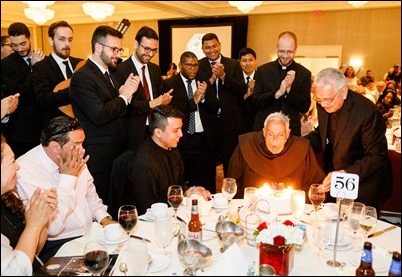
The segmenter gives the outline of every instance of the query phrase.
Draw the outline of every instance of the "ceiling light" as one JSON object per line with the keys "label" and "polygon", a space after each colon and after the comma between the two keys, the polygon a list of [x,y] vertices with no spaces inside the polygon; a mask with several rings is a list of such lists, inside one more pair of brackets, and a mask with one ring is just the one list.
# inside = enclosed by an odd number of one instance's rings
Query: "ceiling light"
{"label": "ceiling light", "polygon": [[358,8],[368,3],[368,1],[347,1],[349,4],[357,8]]}
{"label": "ceiling light", "polygon": [[83,9],[85,13],[86,14],[92,17],[94,20],[99,21],[104,20],[107,16],[111,16],[114,12],[114,5],[104,3],[94,2],[87,2],[82,4]]}
{"label": "ceiling light", "polygon": [[251,11],[256,7],[262,5],[263,1],[228,1],[231,6],[237,7],[238,10],[245,14],[249,13]]}
{"label": "ceiling light", "polygon": [[49,20],[53,19],[54,15],[55,15],[55,11],[47,8],[47,6],[51,6],[56,2],[54,1],[35,1],[37,2],[29,1],[21,1],[24,3],[28,5],[30,7],[24,9],[24,13],[26,17],[32,20],[39,25],[43,25],[45,23]]}

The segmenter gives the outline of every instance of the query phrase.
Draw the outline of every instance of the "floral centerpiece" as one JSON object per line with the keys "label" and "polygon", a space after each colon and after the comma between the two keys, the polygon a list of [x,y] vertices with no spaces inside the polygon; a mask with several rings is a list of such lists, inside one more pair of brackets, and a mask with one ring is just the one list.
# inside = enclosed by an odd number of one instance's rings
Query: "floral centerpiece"
{"label": "floral centerpiece", "polygon": [[270,264],[275,270],[277,275],[288,275],[293,266],[293,257],[294,253],[293,246],[302,244],[304,240],[304,231],[298,227],[290,220],[287,220],[283,222],[274,222],[270,224],[264,222],[259,225],[254,233],[260,251],[259,256],[260,264]]}

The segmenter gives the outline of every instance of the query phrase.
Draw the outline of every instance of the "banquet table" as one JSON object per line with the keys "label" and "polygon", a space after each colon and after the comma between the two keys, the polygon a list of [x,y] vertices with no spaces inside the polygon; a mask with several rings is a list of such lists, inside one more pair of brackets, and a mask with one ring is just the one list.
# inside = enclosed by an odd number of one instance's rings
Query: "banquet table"
{"label": "banquet table", "polygon": [[[316,249],[312,238],[313,226],[309,217],[306,214],[301,218],[306,220],[307,238],[301,250],[295,251],[293,270],[288,274],[292,276],[311,275],[321,276],[342,275],[353,275],[356,265],[360,260],[361,252],[360,243],[363,245],[362,241],[352,241],[353,247],[339,250],[336,251],[336,260],[345,263],[344,267],[340,268],[335,268],[328,266],[323,258],[316,255]],[[131,234],[143,237],[149,239],[148,246],[148,250],[151,256],[158,257],[165,255],[164,260],[169,259],[165,265],[160,265],[161,270],[154,272],[147,272],[146,276],[158,276],[177,275],[182,276],[185,268],[179,258],[177,250],[177,237],[173,238],[172,242],[167,249],[169,254],[162,254],[162,249],[158,244],[157,240],[154,235],[154,222],[150,221],[145,215],[141,215],[136,227],[131,232]],[[375,275],[387,275],[391,259],[391,255],[388,251],[401,251],[401,229],[398,227],[379,236],[374,237],[367,239],[374,244],[374,266],[377,262],[378,271]],[[56,256],[82,255],[84,246],[87,241],[95,239],[100,239],[103,235],[102,228],[99,224],[94,223],[90,231],[85,236],[66,243],[61,247]],[[215,232],[204,231],[204,244],[210,248],[213,254],[211,258],[208,266],[197,272],[197,275],[202,275],[207,276],[216,274],[216,268],[220,262],[220,258],[223,254],[220,251],[222,244]],[[245,237],[238,244],[246,262],[251,265],[254,261],[257,269],[259,255],[258,248],[254,246],[249,246]],[[211,208],[208,214],[199,218],[207,229],[213,228],[220,215],[227,215],[227,209],[221,210]],[[124,261],[124,243],[107,245],[110,253],[115,253],[120,250],[119,261]],[[189,207],[181,205],[178,211],[178,216],[188,223],[189,220]],[[376,231],[381,230],[391,225],[378,219]],[[243,203],[243,199],[234,199],[230,205],[240,207]],[[124,274],[118,270],[118,266],[112,272],[112,276],[124,276]],[[276,216],[276,220],[292,219],[292,215]],[[323,254],[331,259],[334,251],[326,249]],[[312,210],[311,205],[306,204],[305,213]],[[247,270],[243,272],[237,272],[237,276],[246,276]],[[236,267],[238,261],[233,260],[232,267]],[[219,269],[223,276],[225,269]]]}

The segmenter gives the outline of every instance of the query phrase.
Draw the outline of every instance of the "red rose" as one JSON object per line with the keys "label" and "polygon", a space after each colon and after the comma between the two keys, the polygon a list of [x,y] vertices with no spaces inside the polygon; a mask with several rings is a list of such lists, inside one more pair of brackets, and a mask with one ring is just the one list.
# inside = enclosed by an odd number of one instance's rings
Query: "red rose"
{"label": "red rose", "polygon": [[295,225],[292,221],[288,220],[284,221],[283,224],[287,226],[291,226],[294,227]]}
{"label": "red rose", "polygon": [[263,230],[263,229],[267,229],[267,223],[265,222],[261,223],[257,228],[257,229],[259,232]]}
{"label": "red rose", "polygon": [[285,245],[286,240],[285,239],[283,236],[277,235],[279,236],[274,237],[273,241],[275,246],[281,246]]}

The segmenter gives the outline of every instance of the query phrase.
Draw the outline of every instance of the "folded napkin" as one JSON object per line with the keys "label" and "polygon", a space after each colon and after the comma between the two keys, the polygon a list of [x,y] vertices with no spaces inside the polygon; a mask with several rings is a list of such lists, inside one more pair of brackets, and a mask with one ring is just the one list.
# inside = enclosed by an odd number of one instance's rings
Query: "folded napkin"
{"label": "folded napkin", "polygon": [[248,263],[243,253],[239,247],[237,243],[234,243],[224,252],[216,263],[214,263],[213,267],[205,273],[210,276],[246,276],[247,274],[249,264]]}
{"label": "folded napkin", "polygon": [[182,205],[186,206],[186,210],[189,215],[191,215],[192,198],[193,199],[197,199],[198,201],[198,206],[199,214],[202,216],[207,216],[212,206],[212,201],[206,201],[203,196],[202,196],[198,194],[193,194],[188,197],[184,197],[182,204]]}

